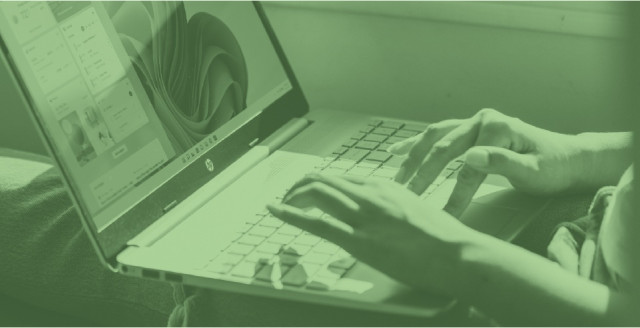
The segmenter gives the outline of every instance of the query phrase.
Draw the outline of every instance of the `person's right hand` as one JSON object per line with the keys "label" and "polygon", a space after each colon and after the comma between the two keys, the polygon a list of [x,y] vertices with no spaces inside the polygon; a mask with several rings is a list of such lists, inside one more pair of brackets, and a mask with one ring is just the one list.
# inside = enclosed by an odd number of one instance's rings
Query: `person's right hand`
{"label": "person's right hand", "polygon": [[388,150],[395,155],[409,155],[401,167],[395,179],[399,184],[409,182],[408,188],[419,195],[430,185],[449,162],[464,154],[465,163],[458,175],[457,182],[448,202],[444,209],[457,218],[464,211],[487,174],[499,174],[505,176],[516,189],[535,194],[547,194],[566,190],[575,186],[579,179],[578,175],[584,172],[585,160],[582,149],[584,141],[576,136],[556,133],[535,127],[515,118],[504,115],[492,109],[483,109],[471,118],[460,120],[447,120],[429,125],[424,132],[414,137],[393,145]]}

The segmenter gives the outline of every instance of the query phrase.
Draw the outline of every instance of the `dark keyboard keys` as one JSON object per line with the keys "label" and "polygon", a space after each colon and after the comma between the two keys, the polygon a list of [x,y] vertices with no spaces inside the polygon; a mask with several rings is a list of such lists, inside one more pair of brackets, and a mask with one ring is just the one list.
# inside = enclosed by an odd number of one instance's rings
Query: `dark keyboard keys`
{"label": "dark keyboard keys", "polygon": [[365,133],[369,133],[376,127],[374,127],[370,125],[366,125],[366,126],[360,128],[359,131]]}
{"label": "dark keyboard keys", "polygon": [[371,120],[368,124],[369,125],[376,127],[380,125],[381,123],[382,125],[382,121],[377,119],[373,119],[375,120]]}
{"label": "dark keyboard keys", "polygon": [[355,146],[355,148],[363,149],[368,150],[374,150],[379,144],[380,143],[369,141],[359,141]]}
{"label": "dark keyboard keys", "polygon": [[383,123],[382,121],[381,127],[385,128],[398,129],[402,128],[404,125],[404,123],[398,122],[388,121],[384,121]]}
{"label": "dark keyboard keys", "polygon": [[391,159],[386,162],[385,162],[384,166],[399,168],[405,159],[404,157],[397,156],[393,156]]}
{"label": "dark keyboard keys", "polygon": [[385,162],[390,159],[392,155],[386,152],[379,151],[375,151],[366,156],[366,160],[368,161],[381,162]]}
{"label": "dark keyboard keys", "polygon": [[393,136],[391,137],[389,137],[386,142],[389,143],[393,144],[399,142],[406,140],[407,139],[399,137]]}
{"label": "dark keyboard keys", "polygon": [[395,131],[394,129],[378,127],[379,128],[376,128],[370,133],[384,135],[388,136],[392,135]]}
{"label": "dark keyboard keys", "polygon": [[378,142],[378,143],[382,142],[386,140],[387,136],[376,134],[370,134],[366,136],[365,136],[363,140],[367,141]]}
{"label": "dark keyboard keys", "polygon": [[349,148],[354,146],[358,141],[358,140],[353,139],[349,139],[344,142],[343,142],[342,146],[348,147]]}
{"label": "dark keyboard keys", "polygon": [[351,139],[355,139],[358,140],[362,139],[365,135],[364,133],[357,133],[352,136],[351,135]]}
{"label": "dark keyboard keys", "polygon": [[[342,146],[341,147],[334,151],[333,154],[337,155],[341,155],[345,153],[349,148]],[[355,140],[354,141],[355,143]]]}
{"label": "dark keyboard keys", "polygon": [[340,157],[341,159],[350,160],[357,162],[358,162],[364,158],[369,152],[368,150],[351,148],[353,149],[350,149]]}
{"label": "dark keyboard keys", "polygon": [[308,277],[307,273],[304,268],[300,265],[294,265],[282,279],[282,283],[289,286],[300,287],[306,284]]}
{"label": "dark keyboard keys", "polygon": [[422,132],[426,129],[427,125],[425,124],[406,124],[403,128],[403,130],[408,130],[418,132]]}
{"label": "dark keyboard keys", "polygon": [[399,130],[393,135],[396,137],[405,138],[409,138],[414,136],[418,134],[417,132],[406,130]]}

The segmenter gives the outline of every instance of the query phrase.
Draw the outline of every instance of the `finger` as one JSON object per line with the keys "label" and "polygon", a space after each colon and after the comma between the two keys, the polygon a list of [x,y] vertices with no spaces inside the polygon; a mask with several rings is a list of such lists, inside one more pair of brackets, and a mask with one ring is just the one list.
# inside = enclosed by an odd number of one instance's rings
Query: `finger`
{"label": "finger", "polygon": [[[474,168],[466,163],[465,163],[458,174],[456,183],[447,203],[443,209],[453,216],[459,218],[470,203],[482,183],[486,178],[487,174]],[[508,139],[503,138],[500,134],[492,133],[488,133],[481,128],[480,129],[475,143],[476,147],[480,145],[485,146],[505,147],[509,146]]]}
{"label": "finger", "polygon": [[435,179],[450,161],[461,155],[475,143],[477,136],[478,125],[471,122],[467,122],[454,129],[432,146],[425,159],[409,183],[408,189],[417,194],[421,194]]}
{"label": "finger", "polygon": [[362,218],[359,212],[359,205],[337,190],[321,182],[314,182],[299,188],[292,192],[288,198],[284,203],[293,207],[302,208],[315,207],[339,220],[343,221],[348,224],[355,227],[361,225]]}
{"label": "finger", "polygon": [[462,124],[463,120],[447,120],[441,122],[430,124],[424,132],[418,136],[417,140],[408,152],[408,157],[402,164],[395,178],[396,181],[402,184],[406,183],[415,172],[421,164],[428,152],[437,141],[454,129]]}
{"label": "finger", "polygon": [[391,145],[387,150],[390,153],[397,156],[403,156],[409,153],[411,149],[422,137],[422,133],[417,135],[398,142]]}
{"label": "finger", "polygon": [[590,279],[592,270],[596,249],[596,243],[594,239],[590,238],[586,238],[582,245],[579,257],[579,268],[578,266],[580,276]]}
{"label": "finger", "polygon": [[342,246],[344,248],[346,248],[353,243],[353,228],[345,224],[340,225],[330,221],[307,215],[299,209],[290,206],[279,204],[269,204],[267,207],[271,214],[285,222]]}
{"label": "finger", "polygon": [[[308,175],[295,185],[287,194],[284,199],[286,201],[295,190],[313,182],[321,182],[339,191],[360,206],[370,208],[375,206],[375,199],[366,191],[368,190],[364,188],[358,183],[354,183],[345,179],[344,177],[338,176],[332,176],[315,173]],[[361,183],[365,183],[363,179]]]}
{"label": "finger", "polygon": [[502,147],[486,146],[478,146],[469,149],[465,155],[465,163],[477,170],[489,174],[497,174],[502,175],[511,180],[514,179],[518,180],[525,176],[530,174],[537,166],[537,160],[535,156],[531,154],[521,154]]}
{"label": "finger", "polygon": [[447,203],[444,208],[444,210],[453,216],[459,218],[472,200],[474,195],[477,191],[487,175],[485,173],[478,171],[466,164],[464,164],[462,168],[458,173],[457,180],[454,188]]}

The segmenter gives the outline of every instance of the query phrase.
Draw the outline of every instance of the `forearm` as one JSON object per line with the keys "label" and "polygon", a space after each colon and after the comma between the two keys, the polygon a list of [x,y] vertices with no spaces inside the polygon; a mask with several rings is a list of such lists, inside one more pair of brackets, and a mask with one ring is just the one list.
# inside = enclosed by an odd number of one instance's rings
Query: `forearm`
{"label": "forearm", "polygon": [[581,278],[562,269],[557,265],[539,256],[507,243],[486,236],[482,236],[466,243],[460,249],[460,261],[457,267],[458,278],[452,287],[452,294],[466,303],[474,305],[502,324],[507,325],[577,325],[581,326],[631,324],[636,325],[640,322],[632,309],[637,308],[629,298],[619,294],[612,294],[606,286]]}
{"label": "forearm", "polygon": [[607,185],[616,185],[624,170],[632,163],[632,133],[628,132],[616,132],[614,133],[583,133],[576,136],[581,149],[579,160],[585,164],[583,169],[576,178],[578,185],[590,188],[595,188]]}

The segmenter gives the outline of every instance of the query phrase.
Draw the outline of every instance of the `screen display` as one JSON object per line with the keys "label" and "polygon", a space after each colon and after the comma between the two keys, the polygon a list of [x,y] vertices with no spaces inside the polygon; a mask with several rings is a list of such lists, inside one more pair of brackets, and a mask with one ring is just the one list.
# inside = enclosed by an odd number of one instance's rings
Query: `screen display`
{"label": "screen display", "polygon": [[229,133],[289,91],[291,84],[253,5],[246,2],[133,2],[0,2],[0,32],[48,137],[82,204],[100,231],[217,142],[217,136]]}

